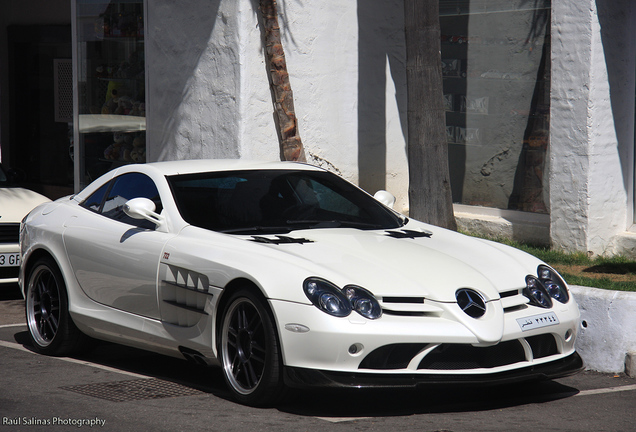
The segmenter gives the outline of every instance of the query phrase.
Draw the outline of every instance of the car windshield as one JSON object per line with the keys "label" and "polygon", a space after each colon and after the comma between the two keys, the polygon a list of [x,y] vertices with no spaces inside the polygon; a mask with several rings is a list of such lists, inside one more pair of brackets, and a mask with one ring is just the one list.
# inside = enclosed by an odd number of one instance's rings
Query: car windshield
{"label": "car windshield", "polygon": [[168,177],[178,208],[183,218],[192,225],[221,232],[240,234],[265,233],[285,233],[297,229],[345,227],[364,229],[387,229],[401,227],[404,223],[403,217],[384,206],[370,196],[348,182],[329,172],[300,170],[253,170],[203,173]]}

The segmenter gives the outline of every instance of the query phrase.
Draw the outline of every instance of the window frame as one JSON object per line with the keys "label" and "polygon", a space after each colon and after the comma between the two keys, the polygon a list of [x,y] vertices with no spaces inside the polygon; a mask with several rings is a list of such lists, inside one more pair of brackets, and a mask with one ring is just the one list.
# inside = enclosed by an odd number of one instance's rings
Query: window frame
{"label": "window frame", "polygon": [[[152,200],[157,206],[156,212],[160,214],[163,209],[163,202],[156,183],[151,177],[144,173],[138,172],[127,172],[113,178],[99,187],[78,205],[105,218],[131,226],[143,229],[148,229],[152,230],[156,229],[156,225],[149,221],[141,219],[134,219],[128,216],[120,218],[115,217],[104,212],[105,204],[111,199],[111,194],[118,182],[133,176],[140,176],[146,179],[154,186],[159,202],[151,197],[140,195],[130,198],[126,198],[126,202],[134,198],[147,198]],[[97,202],[90,199],[101,193],[98,210],[88,206],[88,201]],[[108,211],[116,210],[119,207],[120,210],[122,206],[117,206]],[[121,215],[122,210],[116,214]]]}

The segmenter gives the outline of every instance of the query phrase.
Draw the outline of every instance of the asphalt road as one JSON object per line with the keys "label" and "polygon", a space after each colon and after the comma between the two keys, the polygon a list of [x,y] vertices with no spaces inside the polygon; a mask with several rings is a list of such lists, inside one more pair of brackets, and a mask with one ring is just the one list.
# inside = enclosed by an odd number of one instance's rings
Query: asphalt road
{"label": "asphalt road", "polygon": [[102,342],[84,357],[58,358],[41,356],[30,351],[24,320],[23,303],[17,293],[0,292],[0,431],[65,431],[88,430],[113,431],[313,431],[444,431],[461,432],[490,431],[523,431],[534,432],[557,431],[636,431],[636,379],[590,372],[559,380],[495,388],[431,387],[414,391],[396,390],[370,391],[366,390],[291,392],[281,404],[273,408],[259,409],[239,405],[230,400],[219,370],[192,365],[184,361]]}

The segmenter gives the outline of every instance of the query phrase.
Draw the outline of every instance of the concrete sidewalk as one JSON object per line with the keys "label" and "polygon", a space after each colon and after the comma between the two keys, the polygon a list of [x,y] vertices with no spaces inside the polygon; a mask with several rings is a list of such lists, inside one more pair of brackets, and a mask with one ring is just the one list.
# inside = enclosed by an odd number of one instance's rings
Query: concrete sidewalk
{"label": "concrete sidewalk", "polygon": [[601,372],[626,373],[630,376],[636,376],[636,292],[624,292],[577,286],[570,286],[571,291],[580,308],[581,316],[581,326],[576,344],[576,348],[584,361],[586,369]]}

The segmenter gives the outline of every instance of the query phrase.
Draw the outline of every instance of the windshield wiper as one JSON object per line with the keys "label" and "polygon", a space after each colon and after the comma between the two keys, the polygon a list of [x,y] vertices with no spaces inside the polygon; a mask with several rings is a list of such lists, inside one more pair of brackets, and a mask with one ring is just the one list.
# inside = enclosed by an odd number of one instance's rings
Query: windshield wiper
{"label": "windshield wiper", "polygon": [[293,229],[289,227],[273,226],[253,226],[251,227],[244,227],[221,230],[217,231],[221,233],[232,234],[245,234],[247,235],[256,233],[275,234],[285,234],[291,232]]}
{"label": "windshield wiper", "polygon": [[233,228],[222,230],[218,230],[217,232],[228,234],[243,234],[247,235],[256,234],[286,234],[292,231],[302,229],[337,228],[352,228],[374,230],[387,229],[387,227],[377,224],[354,221],[332,220],[287,220],[286,223],[289,226],[257,226]]}
{"label": "windshield wiper", "polygon": [[334,228],[345,227],[349,228],[372,229],[384,229],[381,225],[363,222],[354,221],[332,220],[288,220],[286,224],[293,225],[306,225],[311,228]]}

